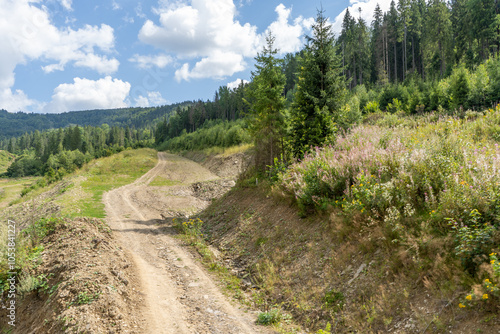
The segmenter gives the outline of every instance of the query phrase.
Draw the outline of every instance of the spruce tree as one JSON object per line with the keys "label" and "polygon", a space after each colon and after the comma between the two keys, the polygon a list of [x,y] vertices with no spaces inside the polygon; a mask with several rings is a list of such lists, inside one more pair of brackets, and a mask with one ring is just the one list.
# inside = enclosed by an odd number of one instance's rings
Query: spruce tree
{"label": "spruce tree", "polygon": [[286,78],[281,68],[283,60],[276,58],[278,50],[274,48],[275,38],[270,32],[266,39],[267,44],[255,59],[257,63],[255,64],[256,69],[252,74],[252,83],[248,92],[250,107],[250,129],[254,138],[257,155],[256,160],[256,167],[260,170],[265,170],[266,166],[273,165],[275,158],[281,158],[284,151],[284,122],[283,111],[285,107],[285,103],[284,90],[286,82]]}
{"label": "spruce tree", "polygon": [[304,54],[300,61],[300,70],[297,90],[291,112],[291,125],[290,140],[293,149],[293,153],[296,158],[302,158],[311,146],[320,146],[333,139],[336,132],[336,121],[339,121],[341,105],[344,100],[345,84],[339,57],[335,54],[334,43],[334,35],[332,31],[332,26],[328,23],[323,10],[319,10],[313,27],[313,35],[306,38],[307,43],[305,47]]}

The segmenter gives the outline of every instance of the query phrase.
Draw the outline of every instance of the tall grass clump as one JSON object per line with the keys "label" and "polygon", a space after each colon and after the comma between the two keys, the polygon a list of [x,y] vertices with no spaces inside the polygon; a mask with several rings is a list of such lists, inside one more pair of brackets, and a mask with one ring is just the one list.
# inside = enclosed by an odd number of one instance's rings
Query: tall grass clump
{"label": "tall grass clump", "polygon": [[362,214],[370,221],[380,222],[394,241],[404,241],[406,234],[425,228],[434,235],[445,236],[452,232],[456,245],[455,254],[470,273],[475,273],[481,264],[488,259],[487,255],[496,247],[495,242],[500,219],[500,148],[497,142],[500,138],[500,108],[482,113],[474,113],[474,121],[443,116],[431,123],[428,116],[416,118],[406,126],[384,127],[373,125],[361,125],[345,135],[338,138],[334,145],[314,150],[280,177],[281,186],[295,197],[304,215],[311,209],[324,209],[330,206],[336,207],[346,215]]}

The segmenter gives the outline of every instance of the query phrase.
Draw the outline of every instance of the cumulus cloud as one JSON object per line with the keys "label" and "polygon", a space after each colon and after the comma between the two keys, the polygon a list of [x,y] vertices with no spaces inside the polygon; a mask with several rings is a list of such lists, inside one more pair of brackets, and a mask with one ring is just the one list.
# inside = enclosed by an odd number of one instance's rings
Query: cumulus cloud
{"label": "cumulus cloud", "polygon": [[172,57],[171,57],[167,55],[154,55],[156,56],[148,55],[140,55],[136,54],[128,60],[131,62],[137,63],[138,68],[146,69],[154,67],[163,68],[165,67],[173,61]]}
{"label": "cumulus cloud", "polygon": [[250,82],[239,78],[234,81],[227,84],[227,88],[235,90],[234,89],[238,88],[242,81],[245,85],[246,84]]}
{"label": "cumulus cloud", "polygon": [[127,107],[127,99],[131,87],[130,83],[120,80],[111,78],[111,76],[107,76],[98,80],[91,80],[84,78],[74,78],[74,82],[70,84],[61,84],[55,88],[54,93],[52,97],[52,101],[44,107],[44,112],[51,113],[57,113],[69,111],[96,109],[117,108]]}
{"label": "cumulus cloud", "polygon": [[223,52],[215,51],[213,55],[207,57],[196,63],[193,69],[189,71],[189,64],[185,63],[181,68],[175,72],[175,77],[177,81],[194,79],[211,78],[221,79],[228,76],[231,76],[235,73],[245,70],[246,64],[243,59],[243,56],[232,52]]}
{"label": "cumulus cloud", "polygon": [[292,8],[286,8],[282,3],[276,7],[275,11],[278,15],[278,19],[272,23],[271,23],[266,32],[271,32],[276,37],[275,46],[281,54],[299,51],[303,45],[303,41],[302,38],[304,34],[304,28],[309,28],[311,24],[310,20],[305,19],[301,16],[295,19],[292,24],[289,23],[291,16]]}
{"label": "cumulus cloud", "polygon": [[175,2],[160,0],[159,7],[155,11],[159,17],[158,24],[148,19],[139,32],[139,40],[175,55],[178,59],[196,61],[194,65],[189,62],[181,61],[181,67],[175,72],[175,77],[178,81],[203,78],[223,78],[246,69],[247,64],[245,58],[254,57],[264,44],[266,34],[271,30],[276,37],[276,45],[282,53],[298,51],[303,43],[302,38],[304,32],[311,24],[310,20],[299,17],[292,21],[291,11],[282,4],[276,7],[277,20],[271,24],[266,32],[261,34],[257,33],[257,27],[247,23],[242,24],[236,19],[237,11],[233,0],[191,0],[189,4],[184,1]]}
{"label": "cumulus cloud", "polygon": [[163,98],[160,92],[154,91],[156,92],[148,92],[147,96],[142,96],[142,95],[136,98],[135,99],[135,106],[138,107],[152,107],[157,106],[164,105],[168,103],[168,101]]}
{"label": "cumulus cloud", "polygon": [[139,39],[144,42],[181,56],[194,57],[204,56],[215,51],[235,52],[247,56],[252,56],[256,47],[260,44],[261,37],[256,32],[257,28],[247,23],[243,25],[235,20],[236,8],[232,0],[215,0],[211,1],[199,0],[192,0],[191,5],[179,4],[158,9],[160,26],[148,19],[141,29],[139,35]]}
{"label": "cumulus cloud", "polygon": [[[351,15],[357,19],[359,18],[359,8],[361,8],[361,18],[364,19],[367,24],[371,24],[376,6],[379,4],[383,12],[389,11],[391,0],[350,0],[350,5],[348,8]],[[333,25],[333,30],[336,34],[338,36],[342,30],[341,26],[347,9],[346,7],[335,19]]]}
{"label": "cumulus cloud", "polygon": [[27,95],[21,90],[17,90],[14,92],[9,88],[5,88],[0,90],[0,109],[4,109],[13,112],[22,111],[26,110],[26,108],[39,105],[40,104],[36,101],[29,99]]}
{"label": "cumulus cloud", "polygon": [[[26,98],[24,105],[28,106],[31,102],[26,95],[10,91],[15,82],[15,66],[37,59],[50,64],[41,68],[47,73],[58,70],[62,70],[69,64],[86,67],[104,74],[115,73],[120,63],[115,58],[109,59],[105,56],[96,54],[99,50],[107,54],[114,50],[114,29],[104,24],[99,27],[87,25],[77,30],[69,28],[59,29],[51,23],[47,7],[37,7],[33,3],[37,1],[23,0],[0,0],[0,7],[0,44],[2,48],[0,55],[0,92],[9,92],[18,99]],[[72,1],[66,0],[60,2],[66,9],[71,10]],[[7,101],[7,95],[3,93],[1,102]]]}

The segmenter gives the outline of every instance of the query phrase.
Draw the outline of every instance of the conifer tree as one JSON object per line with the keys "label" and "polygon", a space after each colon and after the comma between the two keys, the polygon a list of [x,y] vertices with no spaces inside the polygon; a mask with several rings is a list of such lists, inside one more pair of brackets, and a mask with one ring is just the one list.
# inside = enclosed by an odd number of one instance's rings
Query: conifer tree
{"label": "conifer tree", "polygon": [[336,122],[340,117],[339,113],[345,92],[345,81],[343,77],[339,58],[334,51],[334,35],[332,31],[332,26],[328,23],[323,10],[319,10],[313,27],[313,35],[306,38],[307,43],[305,47],[304,54],[300,61],[300,72],[297,90],[291,112],[291,128],[290,139],[293,149],[293,153],[296,158],[301,158],[313,146],[321,146],[332,139],[336,131]]}
{"label": "conifer tree", "polygon": [[252,74],[252,82],[248,94],[251,107],[249,115],[250,117],[250,129],[254,137],[257,154],[256,161],[256,167],[260,170],[265,170],[266,166],[273,165],[274,159],[282,157],[284,152],[284,122],[283,111],[285,107],[285,103],[284,90],[286,82],[286,78],[281,68],[282,60],[275,57],[279,50],[274,48],[275,37],[270,32],[266,39],[267,44],[261,53],[256,56],[256,69]]}

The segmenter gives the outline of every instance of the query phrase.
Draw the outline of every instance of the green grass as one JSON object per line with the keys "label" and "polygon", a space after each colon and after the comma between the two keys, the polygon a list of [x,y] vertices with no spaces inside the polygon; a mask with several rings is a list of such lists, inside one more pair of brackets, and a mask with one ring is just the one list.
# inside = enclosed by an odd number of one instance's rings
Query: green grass
{"label": "green grass", "polygon": [[150,184],[149,182],[149,186],[170,186],[179,185],[182,184],[178,181],[167,179],[161,176],[157,176]]}
{"label": "green grass", "polygon": [[14,160],[15,156],[12,154],[6,151],[0,150],[0,174],[1,174],[7,171],[7,169],[9,166]]}
{"label": "green grass", "polygon": [[80,175],[87,179],[79,185],[86,195],[78,199],[75,206],[71,206],[72,212],[63,212],[72,217],[81,216],[86,217],[105,218],[104,204],[102,202],[102,196],[105,192],[131,183],[155,166],[157,161],[157,151],[150,149],[140,149],[138,150],[128,150],[115,155],[97,160],[83,168]]}
{"label": "green grass", "polygon": [[38,181],[41,177],[24,177],[26,178],[12,179],[0,179],[0,210],[1,210],[11,204],[15,204],[19,200],[22,190],[34,183]]}

